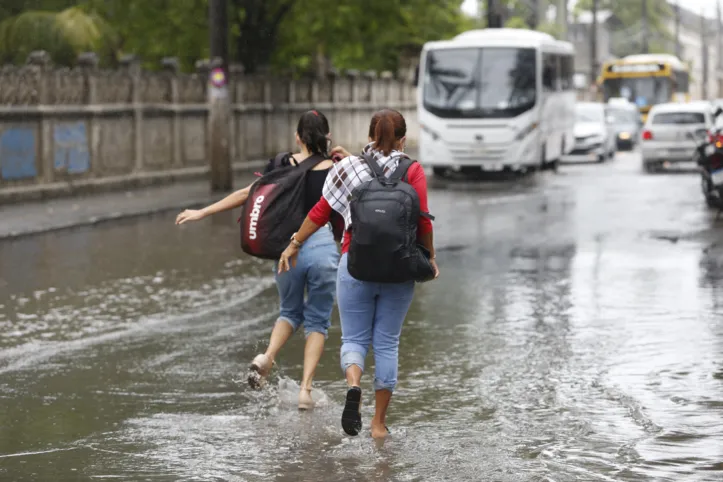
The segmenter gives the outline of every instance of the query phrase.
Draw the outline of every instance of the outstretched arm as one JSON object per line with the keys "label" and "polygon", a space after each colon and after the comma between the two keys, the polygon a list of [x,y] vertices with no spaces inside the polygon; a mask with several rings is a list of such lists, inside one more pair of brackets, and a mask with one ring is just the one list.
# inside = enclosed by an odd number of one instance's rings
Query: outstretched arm
{"label": "outstretched arm", "polygon": [[210,215],[229,210],[242,206],[247,200],[250,190],[253,184],[234,192],[227,196],[223,199],[211,205],[199,210],[186,210],[179,214],[176,219],[176,224],[179,225],[187,222],[200,220]]}

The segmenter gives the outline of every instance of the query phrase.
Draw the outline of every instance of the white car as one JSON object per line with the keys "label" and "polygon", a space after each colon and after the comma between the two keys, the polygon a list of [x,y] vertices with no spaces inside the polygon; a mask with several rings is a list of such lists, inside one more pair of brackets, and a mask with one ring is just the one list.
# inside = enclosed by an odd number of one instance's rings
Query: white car
{"label": "white car", "polygon": [[574,128],[575,144],[573,149],[569,154],[564,156],[563,160],[569,162],[592,161],[602,162],[615,156],[616,148],[616,138],[613,118],[607,115],[607,108],[605,104],[588,102],[578,102],[575,107],[576,119]]}
{"label": "white car", "polygon": [[704,102],[693,102],[691,103],[676,103],[658,104],[651,109],[641,135],[641,149],[643,165],[646,171],[653,172],[663,167],[674,164],[692,161],[697,145],[703,141],[708,131],[713,125],[713,117],[710,103]]}

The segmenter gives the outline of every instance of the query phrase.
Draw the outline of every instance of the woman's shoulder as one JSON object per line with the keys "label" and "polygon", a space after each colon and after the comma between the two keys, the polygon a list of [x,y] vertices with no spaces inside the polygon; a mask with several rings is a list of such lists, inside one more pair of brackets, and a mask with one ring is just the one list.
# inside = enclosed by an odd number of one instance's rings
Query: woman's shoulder
{"label": "woman's shoulder", "polygon": [[333,160],[329,159],[325,159],[318,164],[312,168],[312,171],[329,171],[334,165],[335,164]]}

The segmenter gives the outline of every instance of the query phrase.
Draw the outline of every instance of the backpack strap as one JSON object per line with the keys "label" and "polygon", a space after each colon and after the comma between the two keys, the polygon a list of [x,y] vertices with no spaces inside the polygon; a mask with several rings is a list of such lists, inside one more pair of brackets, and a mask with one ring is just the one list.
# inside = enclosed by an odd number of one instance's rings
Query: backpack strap
{"label": "backpack strap", "polygon": [[302,170],[306,172],[310,171],[315,167],[322,162],[326,160],[324,156],[314,154],[297,164],[292,164]]}
{"label": "backpack strap", "polygon": [[390,181],[397,181],[402,180],[407,183],[407,173],[409,169],[416,161],[411,159],[407,156],[402,156],[399,161],[397,167],[390,177]]}
{"label": "backpack strap", "polygon": [[[395,170],[390,179],[396,181],[401,180],[408,183],[408,171],[411,166],[418,162],[417,160],[414,160],[405,155],[400,160],[398,166]],[[432,221],[436,219],[431,213],[426,212],[421,212],[420,215]]]}
{"label": "backpack strap", "polygon": [[369,166],[373,176],[378,179],[382,179],[385,177],[382,169],[376,161],[374,157],[368,152],[363,152],[361,157],[366,163]]}

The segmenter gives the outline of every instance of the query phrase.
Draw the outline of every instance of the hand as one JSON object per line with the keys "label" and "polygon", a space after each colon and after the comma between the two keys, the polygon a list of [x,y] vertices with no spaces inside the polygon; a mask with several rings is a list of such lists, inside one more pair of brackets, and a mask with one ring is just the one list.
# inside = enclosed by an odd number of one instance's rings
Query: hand
{"label": "hand", "polygon": [[202,219],[205,217],[205,213],[201,210],[185,210],[177,216],[175,224],[180,225],[190,221],[197,221]]}
{"label": "hand", "polygon": [[332,159],[338,158],[341,159],[348,157],[351,155],[346,149],[340,146],[336,146],[330,152]]}
{"label": "hand", "polygon": [[284,251],[281,255],[278,266],[278,274],[289,271],[293,266],[295,268],[299,249],[294,244],[290,244]]}
{"label": "hand", "polygon": [[438,266],[436,262],[436,259],[431,259],[430,262],[434,270],[434,279],[436,279],[439,277],[440,273]]}

